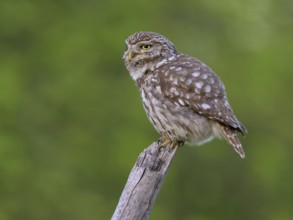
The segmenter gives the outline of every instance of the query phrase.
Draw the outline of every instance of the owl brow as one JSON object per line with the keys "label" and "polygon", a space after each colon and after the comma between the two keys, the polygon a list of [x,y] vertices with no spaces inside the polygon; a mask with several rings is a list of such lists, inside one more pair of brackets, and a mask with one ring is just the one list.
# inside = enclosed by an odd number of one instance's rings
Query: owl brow
{"label": "owl brow", "polygon": [[153,45],[155,43],[152,41],[143,41],[139,42],[139,45],[142,45],[149,44]]}

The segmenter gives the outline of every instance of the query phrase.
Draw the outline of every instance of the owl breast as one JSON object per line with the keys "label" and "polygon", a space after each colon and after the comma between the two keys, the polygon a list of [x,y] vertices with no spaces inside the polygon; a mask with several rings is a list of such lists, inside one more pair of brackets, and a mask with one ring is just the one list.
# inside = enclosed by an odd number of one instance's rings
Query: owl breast
{"label": "owl breast", "polygon": [[158,132],[162,135],[167,137],[172,140],[177,141],[182,141],[193,144],[201,144],[207,142],[213,138],[212,125],[213,122],[207,118],[196,113],[187,107],[182,106],[178,103],[170,101],[171,100],[165,98],[162,92],[160,83],[159,79],[156,74],[145,77],[141,82],[139,86],[143,103],[144,108],[150,121]]}

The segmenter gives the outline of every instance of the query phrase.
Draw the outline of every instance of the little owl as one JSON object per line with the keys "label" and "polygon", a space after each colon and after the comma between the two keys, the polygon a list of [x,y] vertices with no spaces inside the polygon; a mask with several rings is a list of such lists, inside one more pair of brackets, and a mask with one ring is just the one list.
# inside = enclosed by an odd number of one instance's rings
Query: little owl
{"label": "little owl", "polygon": [[214,137],[223,138],[234,147],[235,151],[244,159],[245,155],[242,146],[237,136],[237,132],[241,132],[243,135],[248,132],[245,127],[236,117],[228,101],[226,94],[224,85],[217,75],[207,66],[199,60],[190,56],[178,52],[172,42],[160,34],[152,32],[138,32],[128,37],[126,41],[127,48],[123,57],[127,69],[140,91],[144,108],[150,121],[158,132],[161,134],[160,142],[163,147],[169,144],[173,147],[181,145],[185,143],[200,145],[209,141]]}

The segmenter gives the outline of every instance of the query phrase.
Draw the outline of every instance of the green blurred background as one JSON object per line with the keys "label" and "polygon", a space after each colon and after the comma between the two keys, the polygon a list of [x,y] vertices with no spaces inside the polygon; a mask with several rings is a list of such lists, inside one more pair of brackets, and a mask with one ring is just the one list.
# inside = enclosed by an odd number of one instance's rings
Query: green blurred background
{"label": "green blurred background", "polygon": [[292,132],[293,32],[293,0],[221,0],[181,0],[116,1],[110,0],[63,0],[15,1],[1,0],[0,7],[0,220],[81,220],[110,219],[130,171],[140,152],[159,137],[145,116],[138,91],[125,68],[121,57],[125,47],[124,40],[132,33],[143,30],[158,32],[168,37],[176,46],[178,50],[201,59],[220,75],[226,86],[230,102],[239,119],[247,126],[249,133],[243,142],[247,156],[243,161],[225,141],[216,140],[198,148],[184,147],[178,151],[149,219],[172,220],[180,219],[213,220],[293,220],[293,136]]}

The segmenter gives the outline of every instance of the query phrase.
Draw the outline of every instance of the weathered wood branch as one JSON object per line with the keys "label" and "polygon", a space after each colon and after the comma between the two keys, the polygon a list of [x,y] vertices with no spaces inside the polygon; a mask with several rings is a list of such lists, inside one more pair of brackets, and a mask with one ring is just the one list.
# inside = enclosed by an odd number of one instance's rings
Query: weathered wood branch
{"label": "weathered wood branch", "polygon": [[169,167],[173,157],[174,157],[177,147],[172,148],[169,146],[162,148],[158,142],[154,142],[140,154],[129,176],[115,211],[112,217],[112,220],[147,220],[149,216],[154,203],[164,180]]}

